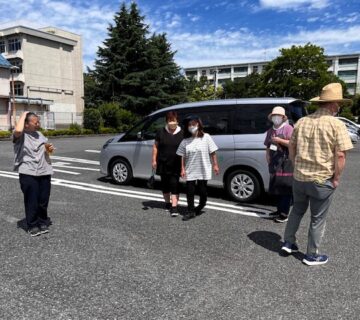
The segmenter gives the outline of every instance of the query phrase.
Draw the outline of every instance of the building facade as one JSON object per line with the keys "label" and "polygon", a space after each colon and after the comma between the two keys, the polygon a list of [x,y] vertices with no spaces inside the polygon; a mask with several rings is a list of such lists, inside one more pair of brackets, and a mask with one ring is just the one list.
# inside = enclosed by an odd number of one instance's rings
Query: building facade
{"label": "building facade", "polygon": [[9,125],[8,124],[10,120],[9,118],[10,114],[9,103],[10,78],[10,71],[11,65],[0,53],[0,130],[5,130],[9,129]]}
{"label": "building facade", "polygon": [[[263,69],[269,61],[265,61],[261,62],[254,62],[237,64],[208,66],[192,68],[185,68],[185,73],[187,78],[194,77],[197,81],[203,76],[207,77],[210,82],[215,82],[215,85],[222,84],[226,81],[244,77],[252,73],[261,73]],[[356,93],[360,94],[360,54],[348,54],[344,55],[327,56],[326,60],[329,66],[329,70],[335,74],[347,84],[349,94],[353,95]]]}
{"label": "building facade", "polygon": [[12,75],[14,82],[15,101],[18,115],[25,110],[33,111],[40,114],[47,111],[53,113],[58,118],[63,118],[64,125],[71,119],[64,119],[71,117],[72,122],[81,122],[84,108],[84,103],[83,99],[84,91],[83,77],[82,46],[81,36],[53,27],[34,29],[22,26],[14,27],[0,30],[0,53],[14,66],[18,68],[12,68]]}

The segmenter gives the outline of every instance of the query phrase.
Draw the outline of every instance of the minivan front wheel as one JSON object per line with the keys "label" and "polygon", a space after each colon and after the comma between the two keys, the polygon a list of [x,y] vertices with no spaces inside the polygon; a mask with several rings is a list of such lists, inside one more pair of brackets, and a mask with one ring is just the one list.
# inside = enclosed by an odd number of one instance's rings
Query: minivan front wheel
{"label": "minivan front wheel", "polygon": [[227,191],[232,198],[237,201],[242,202],[249,202],[255,199],[260,195],[261,191],[259,179],[256,176],[256,175],[249,171],[241,169],[236,170],[229,174],[226,181],[226,187]]}
{"label": "minivan front wheel", "polygon": [[132,178],[132,173],[131,169],[129,165],[125,160],[121,159],[115,159],[111,164],[110,169],[110,173],[113,180],[116,184],[123,185],[128,184]]}

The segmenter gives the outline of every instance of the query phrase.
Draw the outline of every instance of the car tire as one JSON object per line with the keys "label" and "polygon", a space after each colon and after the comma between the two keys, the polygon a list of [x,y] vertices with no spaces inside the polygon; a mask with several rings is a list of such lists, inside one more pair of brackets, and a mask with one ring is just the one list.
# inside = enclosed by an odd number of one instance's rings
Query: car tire
{"label": "car tire", "polygon": [[132,179],[133,177],[131,166],[125,160],[121,159],[115,159],[115,160],[111,162],[110,169],[110,175],[113,181],[117,184],[121,185],[125,185],[129,183]]}
{"label": "car tire", "polygon": [[226,189],[231,198],[239,202],[250,202],[258,198],[261,193],[261,189],[259,179],[255,174],[250,171],[244,169],[240,169],[234,171],[229,174],[226,180]]}

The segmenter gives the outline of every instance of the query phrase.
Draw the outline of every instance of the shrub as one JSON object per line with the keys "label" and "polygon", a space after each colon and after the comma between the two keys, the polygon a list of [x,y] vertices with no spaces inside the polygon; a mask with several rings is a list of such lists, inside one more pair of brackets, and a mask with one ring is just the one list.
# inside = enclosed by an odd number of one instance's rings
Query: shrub
{"label": "shrub", "polygon": [[0,131],[0,138],[9,138],[12,134],[10,131]]}
{"label": "shrub", "polygon": [[118,122],[117,113],[120,108],[120,104],[119,104],[115,102],[111,102],[109,103],[103,103],[99,108],[100,113],[104,123],[104,127],[109,127],[114,128],[118,127]]}
{"label": "shrub", "polygon": [[103,127],[101,127],[99,131],[100,134],[110,134],[117,133],[117,129],[113,128]]}
{"label": "shrub", "polygon": [[74,123],[69,126],[69,130],[71,130],[75,132],[77,132],[77,134],[81,134],[82,133],[82,129],[80,125],[76,123]]}
{"label": "shrub", "polygon": [[118,132],[122,132],[126,131],[132,127],[138,120],[138,117],[130,111],[120,108],[117,112],[116,116],[117,118],[118,124],[117,126]]}
{"label": "shrub", "polygon": [[102,123],[102,119],[99,110],[95,109],[85,109],[84,112],[84,127],[85,129],[89,129],[96,133],[98,133]]}

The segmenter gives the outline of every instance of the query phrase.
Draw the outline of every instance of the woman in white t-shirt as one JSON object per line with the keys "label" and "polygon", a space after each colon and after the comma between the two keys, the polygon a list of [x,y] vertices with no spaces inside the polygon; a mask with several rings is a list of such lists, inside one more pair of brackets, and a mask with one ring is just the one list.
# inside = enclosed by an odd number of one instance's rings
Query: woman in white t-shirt
{"label": "woman in white t-shirt", "polygon": [[[181,156],[181,177],[186,180],[187,192],[188,212],[183,218],[185,221],[195,217],[197,215],[201,214],[202,209],[205,207],[207,200],[207,181],[212,178],[212,168],[217,176],[219,173],[219,168],[217,160],[216,152],[218,148],[209,134],[204,133],[202,122],[197,116],[193,116],[186,119],[188,124],[184,132],[185,139],[181,142],[177,151],[177,155]],[[195,209],[194,204],[194,200],[196,185],[197,184],[200,200],[199,204]]]}

